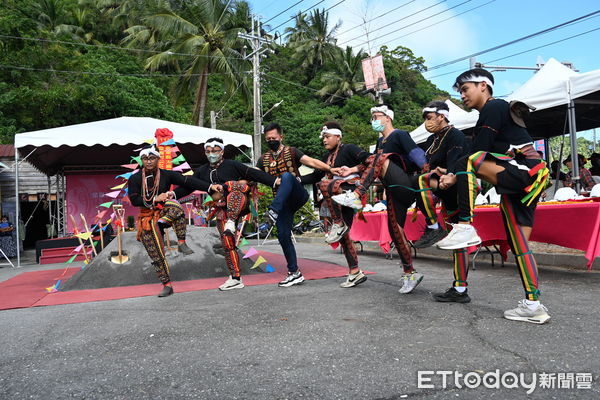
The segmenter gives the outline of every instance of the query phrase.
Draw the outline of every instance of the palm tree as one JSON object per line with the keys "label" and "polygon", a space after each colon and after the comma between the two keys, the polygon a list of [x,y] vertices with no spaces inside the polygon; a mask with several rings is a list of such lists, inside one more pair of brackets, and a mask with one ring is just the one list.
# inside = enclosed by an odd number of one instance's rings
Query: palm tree
{"label": "palm tree", "polygon": [[317,9],[312,11],[309,17],[299,14],[296,17],[296,27],[285,30],[288,34],[288,42],[295,51],[295,58],[302,60],[302,67],[309,69],[309,80],[312,80],[316,75],[318,68],[322,66],[327,60],[333,60],[337,48],[335,35],[341,24],[339,21],[333,28],[329,29],[328,13],[324,10]]}
{"label": "palm tree", "polygon": [[226,90],[231,93],[237,86],[245,96],[249,97],[247,78],[244,73],[249,67],[248,62],[242,59],[240,51],[242,45],[237,35],[242,29],[234,21],[236,3],[231,6],[232,0],[195,0],[178,2],[179,9],[175,10],[166,3],[162,11],[143,18],[143,25],[131,27],[125,31],[128,36],[123,41],[134,47],[143,45],[161,52],[146,59],[146,68],[153,71],[162,68],[166,68],[183,73],[173,90],[174,98],[179,102],[187,97],[187,93],[194,92],[193,122],[203,127],[207,96],[208,82],[210,74],[219,74],[223,76]]}
{"label": "palm tree", "polygon": [[334,103],[352,96],[364,87],[364,83],[362,79],[362,60],[366,57],[361,48],[355,56],[351,47],[347,46],[345,50],[339,48],[335,51],[332,65],[334,69],[322,75],[321,81],[324,85],[318,93],[321,97],[326,97],[326,101],[330,103]]}

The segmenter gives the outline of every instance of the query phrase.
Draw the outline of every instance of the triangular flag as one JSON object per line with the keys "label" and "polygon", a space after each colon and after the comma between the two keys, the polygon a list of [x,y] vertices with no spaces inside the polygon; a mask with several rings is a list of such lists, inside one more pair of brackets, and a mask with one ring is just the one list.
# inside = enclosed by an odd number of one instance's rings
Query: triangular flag
{"label": "triangular flag", "polygon": [[161,146],[171,146],[176,144],[177,143],[173,140],[175,139],[170,139],[164,142],[159,144]]}
{"label": "triangular flag", "polygon": [[[132,160],[136,162],[138,166],[141,166],[142,164],[141,156],[135,156],[131,158]],[[131,168],[134,169],[136,168]]]}
{"label": "triangular flag", "polygon": [[213,198],[209,195],[208,194],[203,202],[203,204],[206,204],[208,202],[213,201]]}
{"label": "triangular flag", "polygon": [[182,171],[186,169],[190,169],[191,168],[188,163],[189,162],[184,162],[184,163],[174,168],[173,167],[173,171]]}
{"label": "triangular flag", "polygon": [[266,271],[267,273],[274,272],[276,269],[269,264],[266,267]]}
{"label": "triangular flag", "polygon": [[250,205],[250,209],[252,216],[257,217],[258,217],[258,213],[255,208],[253,203],[251,200]]}
{"label": "triangular flag", "polygon": [[68,264],[73,262],[77,256],[78,255],[75,255],[71,257],[66,263]]}
{"label": "triangular flag", "polygon": [[330,245],[334,251],[335,250],[339,247],[339,242],[334,242],[336,243],[331,243]]}
{"label": "triangular flag", "polygon": [[139,166],[138,164],[134,163],[132,164],[125,164],[121,165],[121,167],[134,170],[138,168]]}
{"label": "triangular flag", "polygon": [[44,289],[49,293],[57,292],[56,288],[53,286],[55,285],[51,286]]}
{"label": "triangular flag", "polygon": [[103,207],[108,208],[113,204],[113,201],[109,201],[111,202],[106,202],[99,205],[99,207]]}
{"label": "triangular flag", "polygon": [[104,195],[111,198],[116,198],[121,192],[121,190],[117,190],[112,192],[106,193]]}
{"label": "triangular flag", "polygon": [[123,189],[121,188],[125,187],[126,183],[122,183],[122,184],[112,187],[111,190]]}
{"label": "triangular flag", "polygon": [[96,220],[102,220],[107,213],[108,211],[108,209],[107,209],[105,210],[104,210],[100,212],[96,215]]}
{"label": "triangular flag", "polygon": [[251,269],[255,269],[256,268],[262,264],[266,262],[266,260],[263,256],[259,256],[257,260],[256,260],[254,264],[251,268]]}
{"label": "triangular flag", "polygon": [[190,176],[194,174],[194,172],[195,171],[192,170],[188,171],[184,173],[183,174],[183,175],[188,176]]}
{"label": "triangular flag", "polygon": [[85,241],[86,240],[88,240],[91,236],[91,232],[86,232],[82,233],[75,235],[76,237],[80,238]]}
{"label": "triangular flag", "polygon": [[258,252],[254,247],[250,247],[252,248],[249,248],[245,255],[244,254],[243,258],[249,258],[253,256],[254,255],[258,254]]}
{"label": "triangular flag", "polygon": [[75,248],[71,253],[72,255],[72,253],[76,253],[80,251],[81,251],[81,250],[83,246],[83,244],[81,244]]}
{"label": "triangular flag", "polygon": [[171,151],[172,153],[176,153],[180,151],[179,150],[178,146],[173,146],[172,148],[171,146]]}
{"label": "triangular flag", "polygon": [[[242,238],[242,239],[239,245],[241,247],[248,245],[249,245],[249,243],[246,238]],[[200,217],[199,215],[198,217]]]}
{"label": "triangular flag", "polygon": [[181,163],[185,162],[185,159],[183,155],[179,155],[179,156],[173,159],[172,162],[175,165],[181,164]]}
{"label": "triangular flag", "polygon": [[93,245],[94,247],[97,246],[98,242],[99,241],[93,241]]}
{"label": "triangular flag", "polygon": [[57,289],[58,289],[61,283],[61,280],[59,280],[55,283],[54,288]]}
{"label": "triangular flag", "polygon": [[131,176],[133,173],[134,172],[130,172],[128,173],[122,174],[115,177],[115,179],[118,178],[122,178],[128,180]]}
{"label": "triangular flag", "polygon": [[144,141],[144,143],[153,144],[155,141],[155,139],[148,139]]}

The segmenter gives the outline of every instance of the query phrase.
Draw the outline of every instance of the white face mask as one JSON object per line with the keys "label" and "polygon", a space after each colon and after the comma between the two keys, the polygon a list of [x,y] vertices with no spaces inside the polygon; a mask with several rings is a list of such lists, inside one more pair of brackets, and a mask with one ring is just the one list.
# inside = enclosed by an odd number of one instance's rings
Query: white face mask
{"label": "white face mask", "polygon": [[220,153],[210,153],[206,155],[208,160],[210,164],[215,164],[220,161],[221,157],[222,159],[222,154]]}

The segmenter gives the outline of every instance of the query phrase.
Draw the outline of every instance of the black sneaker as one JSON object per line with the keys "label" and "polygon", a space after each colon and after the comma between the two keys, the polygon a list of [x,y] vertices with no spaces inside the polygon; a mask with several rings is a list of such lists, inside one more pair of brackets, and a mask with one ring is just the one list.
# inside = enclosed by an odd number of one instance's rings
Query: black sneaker
{"label": "black sneaker", "polygon": [[158,295],[158,297],[166,297],[172,295],[174,292],[172,286],[164,286],[162,290]]}
{"label": "black sneaker", "polygon": [[465,303],[469,303],[471,300],[468,294],[468,288],[463,293],[459,293],[454,287],[450,287],[446,292],[442,293],[433,294],[434,299],[439,302],[450,302]]}
{"label": "black sneaker", "polygon": [[413,243],[413,247],[417,248],[417,249],[430,247],[447,236],[449,233],[441,228],[433,229],[427,227],[422,235],[417,241]]}
{"label": "black sneaker", "polygon": [[189,255],[194,253],[194,252],[185,242],[178,245],[178,250],[179,252],[184,254],[185,255]]}

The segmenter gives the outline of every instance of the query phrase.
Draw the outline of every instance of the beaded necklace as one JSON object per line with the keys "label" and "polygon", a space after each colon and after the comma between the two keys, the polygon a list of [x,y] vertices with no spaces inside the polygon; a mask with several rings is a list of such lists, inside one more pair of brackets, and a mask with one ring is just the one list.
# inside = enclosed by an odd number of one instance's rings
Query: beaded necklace
{"label": "beaded necklace", "polygon": [[437,152],[441,146],[447,134],[451,129],[453,125],[448,125],[445,129],[445,131],[435,135],[432,143],[428,149],[427,148],[426,154],[431,155]]}
{"label": "beaded necklace", "polygon": [[[144,167],[142,170],[142,194],[144,206],[151,209],[153,205],[153,201],[156,196],[158,192],[160,181],[160,170],[158,167],[156,170],[156,174],[154,177],[154,183],[153,187],[149,190],[147,183],[146,171]],[[152,174],[148,177],[153,176]]]}

